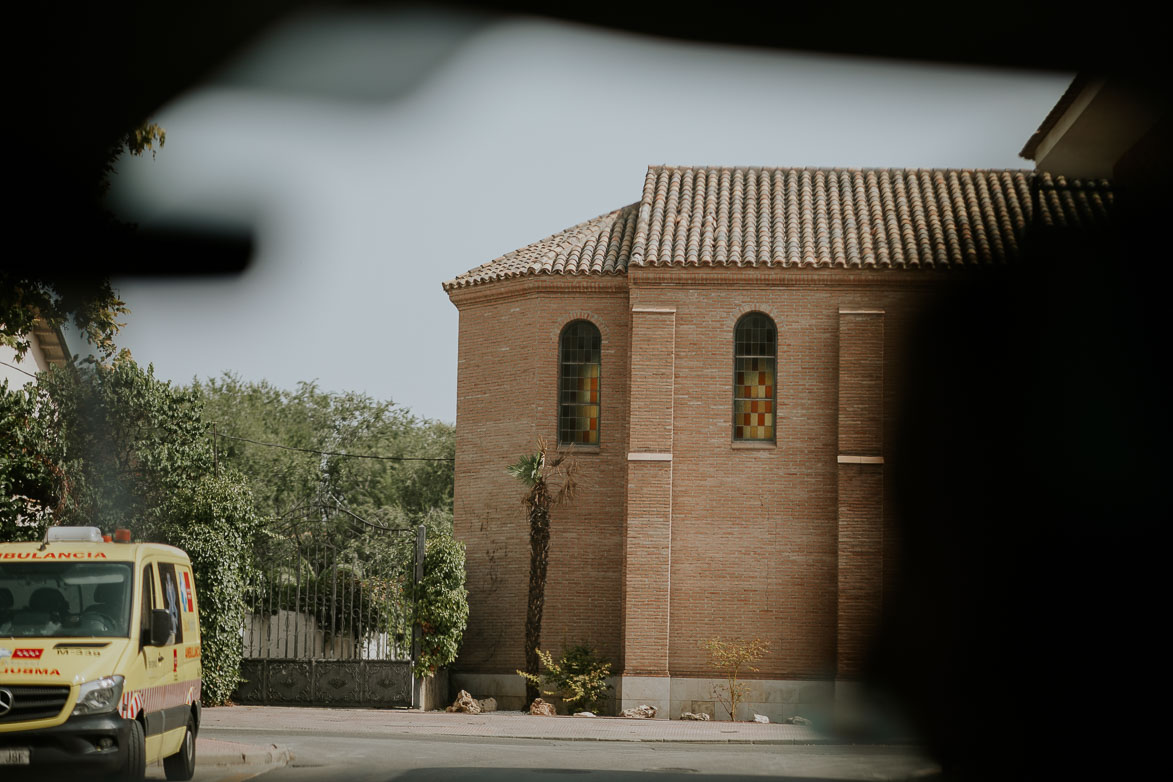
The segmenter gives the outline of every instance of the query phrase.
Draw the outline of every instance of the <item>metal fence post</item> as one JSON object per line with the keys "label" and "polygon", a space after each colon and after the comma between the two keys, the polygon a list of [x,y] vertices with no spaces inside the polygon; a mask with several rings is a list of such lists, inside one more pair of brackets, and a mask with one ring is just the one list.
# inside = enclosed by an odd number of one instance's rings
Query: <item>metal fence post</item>
{"label": "metal fence post", "polygon": [[[421,710],[424,708],[423,697],[423,677],[416,676],[414,672],[414,666],[421,654],[421,633],[419,625],[413,615],[412,634],[412,648],[411,659],[413,667],[412,678],[412,706]],[[426,548],[426,527],[421,524],[416,529],[413,588],[413,605],[418,598],[420,585],[424,576],[424,560]]]}

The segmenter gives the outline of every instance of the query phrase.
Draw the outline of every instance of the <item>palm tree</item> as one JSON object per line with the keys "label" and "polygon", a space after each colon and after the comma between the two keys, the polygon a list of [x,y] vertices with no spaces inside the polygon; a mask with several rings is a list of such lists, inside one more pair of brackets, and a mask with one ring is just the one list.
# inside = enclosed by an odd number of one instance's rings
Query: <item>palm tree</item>
{"label": "palm tree", "polygon": [[[541,627],[545,595],[550,535],[550,510],[571,498],[575,490],[576,462],[563,454],[549,455],[546,441],[539,436],[537,453],[522,456],[515,464],[508,467],[507,471],[526,485],[528,490],[523,499],[530,526],[531,559],[525,630],[525,664],[527,673],[537,675],[539,662],[537,651],[540,646]],[[526,682],[526,702],[530,704],[539,692],[532,682]]]}

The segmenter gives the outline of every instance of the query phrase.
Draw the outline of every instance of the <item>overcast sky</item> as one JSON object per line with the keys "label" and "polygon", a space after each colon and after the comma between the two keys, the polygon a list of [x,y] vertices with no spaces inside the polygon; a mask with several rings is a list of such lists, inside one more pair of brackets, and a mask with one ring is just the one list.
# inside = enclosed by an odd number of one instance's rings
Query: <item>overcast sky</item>
{"label": "overcast sky", "polygon": [[440,283],[510,250],[639,198],[648,164],[879,167],[1024,168],[1017,153],[1073,76],[779,53],[663,41],[531,19],[495,19],[401,12],[307,17],[286,22],[200,89],[179,97],[153,118],[167,130],[167,146],[157,155],[122,162],[111,195],[123,215],[143,224],[228,222],[254,230],[258,255],[241,276],[173,280],[115,279],[115,286],[132,310],[119,341],[162,377],[181,382],[232,372],[290,387],[300,380],[315,380],[327,390],[356,390],[397,403],[424,417],[455,421],[458,316]]}

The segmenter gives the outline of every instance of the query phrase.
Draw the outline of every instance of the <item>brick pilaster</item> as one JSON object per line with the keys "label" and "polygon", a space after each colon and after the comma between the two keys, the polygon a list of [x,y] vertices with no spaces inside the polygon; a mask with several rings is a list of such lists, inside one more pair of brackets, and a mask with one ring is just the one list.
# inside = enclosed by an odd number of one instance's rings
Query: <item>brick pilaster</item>
{"label": "brick pilaster", "polygon": [[631,336],[630,408],[625,543],[623,627],[624,676],[664,676],[668,674],[672,501],[672,458],[674,415],[675,312],[671,309],[636,307],[632,309]]}
{"label": "brick pilaster", "polygon": [[837,675],[851,679],[860,673],[870,636],[880,612],[883,572],[883,483],[884,313],[879,310],[841,310],[839,317],[838,447],[838,595],[837,618]]}

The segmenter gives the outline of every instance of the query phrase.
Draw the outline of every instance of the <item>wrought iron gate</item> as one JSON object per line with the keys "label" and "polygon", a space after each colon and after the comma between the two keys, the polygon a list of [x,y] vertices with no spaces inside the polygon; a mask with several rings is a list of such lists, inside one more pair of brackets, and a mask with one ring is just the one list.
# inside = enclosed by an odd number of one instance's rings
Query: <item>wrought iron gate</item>
{"label": "wrought iron gate", "polygon": [[413,706],[413,594],[422,570],[424,528],[392,529],[369,523],[337,504],[318,503],[300,510],[270,532],[254,552],[259,577],[248,597],[243,635],[242,682],[233,698],[239,703],[283,705],[360,706]]}

